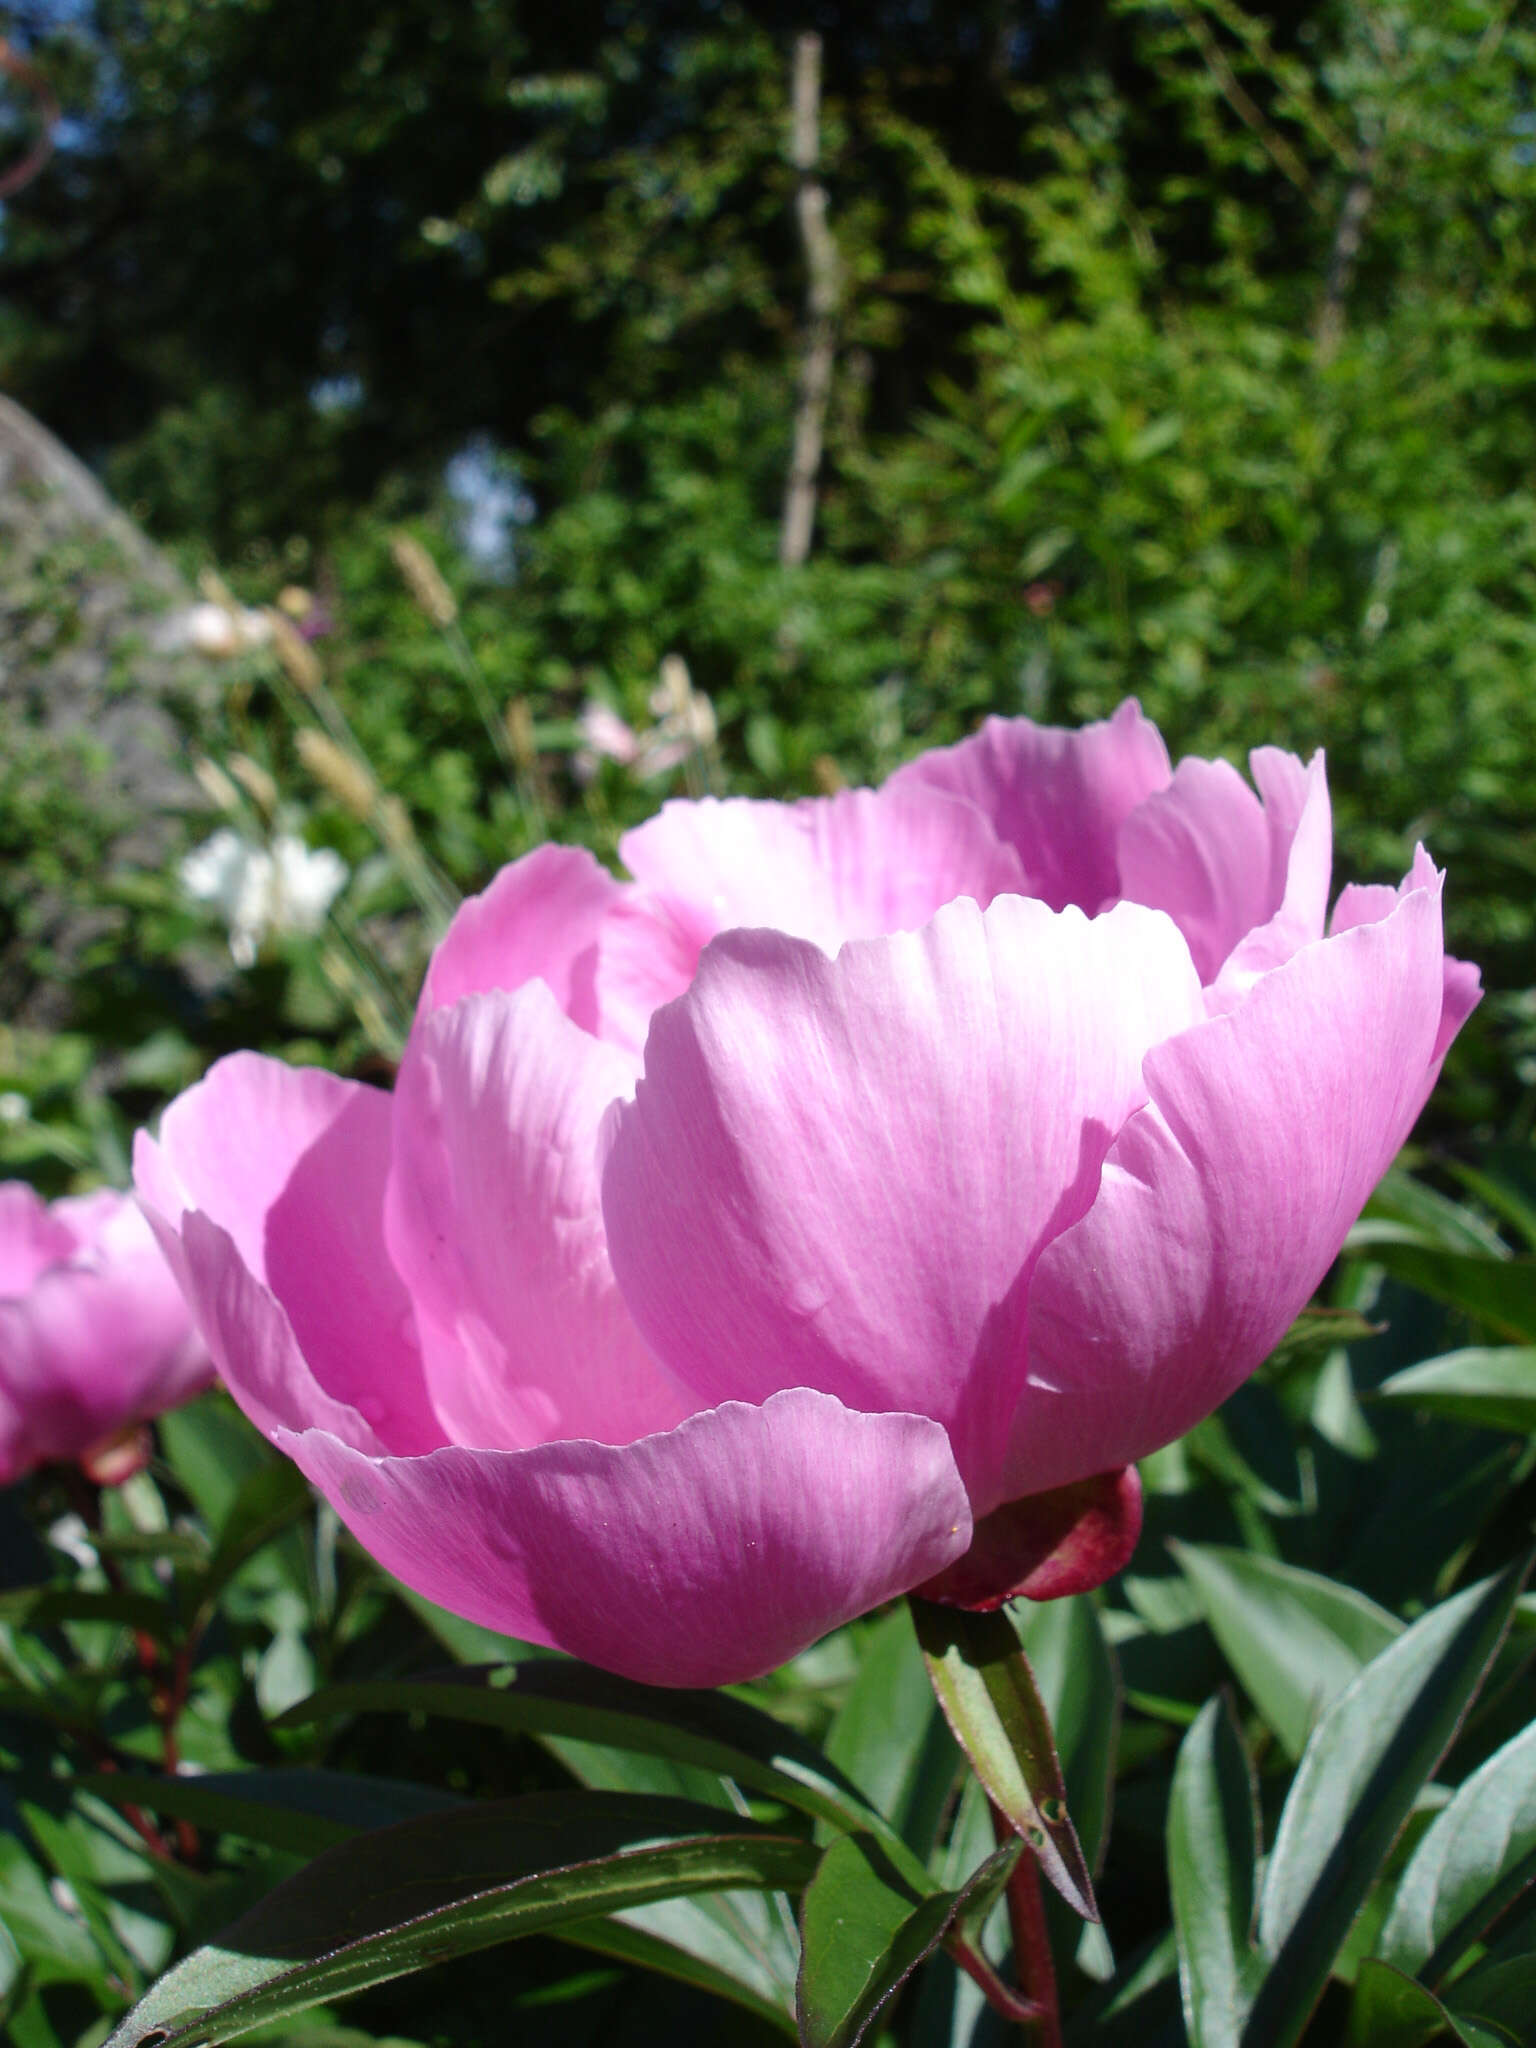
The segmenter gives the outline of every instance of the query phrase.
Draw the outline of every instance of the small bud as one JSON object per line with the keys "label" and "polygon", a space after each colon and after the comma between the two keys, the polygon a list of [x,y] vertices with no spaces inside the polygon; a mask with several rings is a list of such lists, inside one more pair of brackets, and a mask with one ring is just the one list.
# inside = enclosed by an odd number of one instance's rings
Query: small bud
{"label": "small bud", "polygon": [[811,765],[812,778],[819,792],[824,795],[833,795],[846,788],[846,779],[838,762],[827,753],[816,756]]}
{"label": "small bud", "polygon": [[515,697],[508,702],[505,712],[505,728],[512,755],[519,768],[527,772],[536,772],[538,761],[531,708],[525,698]]}
{"label": "small bud", "polygon": [[247,793],[260,811],[269,818],[275,812],[279,797],[278,789],[271,775],[258,763],[242,752],[231,756],[228,763],[229,773]]}
{"label": "small bud", "polygon": [[298,689],[307,696],[315,696],[324,686],[324,674],[317,656],[285,615],[273,607],[264,614],[270,625],[273,646],[283,670]]}
{"label": "small bud", "polygon": [[194,777],[205,794],[217,809],[234,813],[241,809],[241,801],[239,791],[235,783],[223,769],[206,757],[200,757],[193,762]]}

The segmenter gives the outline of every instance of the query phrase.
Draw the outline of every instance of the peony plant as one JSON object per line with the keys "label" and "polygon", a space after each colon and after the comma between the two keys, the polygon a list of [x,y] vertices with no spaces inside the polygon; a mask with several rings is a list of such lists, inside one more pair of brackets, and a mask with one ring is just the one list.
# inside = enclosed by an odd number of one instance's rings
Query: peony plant
{"label": "peony plant", "polygon": [[908,1590],[971,1609],[1085,1589],[1126,1561],[1140,1526],[1135,1462],[1207,1416],[1265,1358],[1322,1279],[1365,1199],[1408,1133],[1479,990],[1476,970],[1444,955],[1440,875],[1422,849],[1399,886],[1331,889],[1331,827],[1324,764],[1261,747],[1246,778],[1224,761],[1171,760],[1135,702],[1078,732],[1001,719],[870,789],[799,802],[673,801],[621,842],[625,881],[579,850],[546,845],[510,866],[459,912],[433,958],[393,1092],[242,1053],[218,1063],[137,1146],[136,1182],[219,1368],[243,1409],[332,1502],[365,1547],[409,1585],[470,1619],[657,1685],[707,1686],[760,1674],[851,1617]]}
{"label": "peony plant", "polygon": [[126,1479],[147,1454],[139,1424],[189,1399],[210,1381],[214,1369],[164,1257],[133,1197],[108,1189],[47,1203],[27,1183],[0,1182],[0,1485],[47,1461],[80,1462],[91,1477],[108,1482]]}

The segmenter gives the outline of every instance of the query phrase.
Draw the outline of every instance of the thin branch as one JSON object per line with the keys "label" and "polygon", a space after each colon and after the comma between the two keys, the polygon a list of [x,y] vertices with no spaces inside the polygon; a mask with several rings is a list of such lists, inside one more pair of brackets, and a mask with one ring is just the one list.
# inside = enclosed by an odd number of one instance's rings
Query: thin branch
{"label": "thin branch", "polygon": [[806,319],[791,460],[782,513],[779,554],[781,566],[797,567],[808,558],[814,525],[826,418],[834,368],[836,322],[841,296],[842,271],[836,245],[827,223],[827,194],[816,175],[820,149],[821,37],[809,33],[798,36],[794,45],[791,91],[792,117],[791,159],[799,176],[796,198],[796,217],[807,270]]}
{"label": "thin branch", "polygon": [[1313,197],[1313,183],[1307,168],[1286,139],[1274,129],[1238,79],[1198,9],[1174,0],[1173,10],[1232,109],[1253,132],[1281,173],[1304,195]]}

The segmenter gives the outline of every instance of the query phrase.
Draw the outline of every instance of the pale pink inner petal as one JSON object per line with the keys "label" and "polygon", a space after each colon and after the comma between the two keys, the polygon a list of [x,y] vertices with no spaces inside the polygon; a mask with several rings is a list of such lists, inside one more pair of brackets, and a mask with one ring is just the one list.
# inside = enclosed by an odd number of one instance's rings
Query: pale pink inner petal
{"label": "pale pink inner petal", "polygon": [[415,1303],[431,1400],[450,1441],[485,1448],[519,1448],[563,1436],[622,1444],[681,1420],[695,1405],[652,1359],[618,1294],[608,1262],[599,1204],[596,1137],[606,1107],[632,1087],[638,1063],[588,1035],[561,1014],[551,993],[537,982],[521,990],[474,995],[418,1025],[395,1094],[394,1150],[387,1209],[389,1248]]}
{"label": "pale pink inner petal", "polygon": [[1213,1011],[1232,1006],[1258,977],[1289,959],[1300,947],[1320,939],[1326,930],[1332,866],[1332,821],[1323,756],[1319,751],[1305,767],[1297,758],[1277,749],[1264,747],[1250,755],[1251,766],[1262,799],[1270,841],[1270,894],[1275,906],[1268,918],[1238,942],[1221,968],[1213,988]]}
{"label": "pale pink inner petal", "polygon": [[1204,1014],[1185,942],[1167,918],[1127,904],[1095,920],[1008,895],[986,910],[955,902],[918,933],[847,945],[835,960],[778,933],[731,933],[707,949],[692,991],[655,1018],[635,1102],[616,1111],[603,1191],[610,1252],[623,1294],[656,1352],[708,1403],[798,1385],[820,1387],[859,1409],[925,1412],[948,1427],[977,1513],[993,1506],[1002,1433],[1025,1371],[1022,1325],[1029,1270],[1042,1245],[1084,1212],[1112,1137],[1145,1096],[1140,1067],[1146,1050]]}
{"label": "pale pink inner petal", "polygon": [[444,1449],[424,1458],[370,1460],[317,1430],[275,1438],[328,1497],[365,1547],[408,1585],[459,1614],[515,1636],[557,1646],[622,1675],[660,1685],[705,1687],[748,1679],[774,1667],[826,1632],[931,1576],[967,1547],[972,1520],[943,1430],[917,1415],[855,1415],[821,1394],[798,1388],[755,1408],[733,1402],[624,1448],[566,1441],[511,1453]]}
{"label": "pale pink inner petal", "polygon": [[[1437,887],[1439,873],[1423,844],[1418,845],[1409,874],[1396,889],[1388,885],[1347,885],[1341,892],[1331,920],[1331,930],[1337,934],[1365,924],[1377,923],[1391,914],[1403,897],[1414,889]],[[1448,955],[1444,962],[1442,1019],[1436,1041],[1430,1086],[1438,1075],[1439,1065],[1461,1027],[1482,999],[1481,974],[1477,966]]]}
{"label": "pale pink inner petal", "polygon": [[1266,922],[1277,904],[1272,882],[1271,838],[1260,801],[1243,777],[1228,762],[1186,758],[1179,763],[1169,787],[1149,797],[1124,823],[1119,836],[1120,887],[1126,899],[1162,909],[1172,917],[1185,936],[1203,983],[1212,981],[1233,947],[1256,926]]}
{"label": "pale pink inner petal", "polygon": [[1169,782],[1170,764],[1160,735],[1132,698],[1121,705],[1110,719],[1075,729],[1040,726],[1025,718],[988,718],[976,734],[954,746],[925,753],[898,771],[885,786],[888,791],[914,782],[948,791],[976,807],[1021,858],[1028,891],[1056,910],[1074,904],[1092,914],[1121,894],[1117,855],[1120,826],[1138,805]]}
{"label": "pale pink inner petal", "polygon": [[1443,1005],[1439,882],[1410,893],[1387,920],[1305,948],[1260,981],[1234,1011],[1153,1049],[1145,1065],[1151,1100],[1124,1128],[1110,1151],[1097,1200],[1084,1218],[1047,1248],[1036,1270],[1030,1305],[1030,1374],[1014,1423],[1008,1483],[1019,1494],[1042,1490],[1142,1456],[1180,1434],[1217,1406],[1272,1348],[1323,1277],[1361,1206],[1410,1130],[1428,1088]]}
{"label": "pale pink inner petal", "polygon": [[626,891],[585,849],[545,844],[503,869],[482,893],[464,902],[432,957],[418,1007],[418,1018],[480,990],[515,988],[532,979],[541,979],[569,1015],[583,968],[583,960],[608,913]]}
{"label": "pale pink inner petal", "polygon": [[832,951],[845,940],[919,928],[944,904],[960,896],[988,904],[996,894],[1021,890],[1024,878],[1016,858],[974,808],[916,783],[877,791],[861,789],[785,804],[748,799],[674,801],[623,838],[619,852],[632,873],[666,903],[697,947],[727,928],[774,928]]}

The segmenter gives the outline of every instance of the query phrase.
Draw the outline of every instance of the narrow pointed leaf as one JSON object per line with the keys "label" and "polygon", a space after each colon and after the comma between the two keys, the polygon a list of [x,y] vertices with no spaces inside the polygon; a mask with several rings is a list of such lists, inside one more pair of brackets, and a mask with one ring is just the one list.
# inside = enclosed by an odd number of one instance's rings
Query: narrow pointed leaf
{"label": "narrow pointed leaf", "polygon": [[1293,1760],[1298,1759],[1322,1712],[1402,1630],[1402,1623],[1364,1595],[1321,1576],[1242,1549],[1169,1542],[1169,1548],[1198,1599],[1210,1629],[1246,1693]]}
{"label": "narrow pointed leaf", "polygon": [[1423,1837],[1401,1880],[1377,1949],[1381,1957],[1405,1972],[1435,1984],[1536,1875],[1536,1723],[1494,1754],[1466,1780]]}
{"label": "narrow pointed leaf", "polygon": [[932,1953],[954,1922],[975,1907],[991,1905],[1022,1847],[1016,1840],[986,1859],[961,1889],[920,1893],[895,1869],[880,1843],[868,1834],[849,1834],[831,1843],[805,1893],[802,1909],[802,1958],[797,1995],[798,2028],[804,2048],[854,2048],[913,1971]]}
{"label": "narrow pointed leaf", "polygon": [[117,1806],[133,1805],[164,1816],[301,1855],[313,1855],[361,1833],[421,1815],[456,1808],[465,1802],[436,1788],[357,1774],[305,1769],[171,1775],[124,1771],[76,1776],[73,1783]]}
{"label": "narrow pointed leaf", "polygon": [[1108,1834],[1120,1721],[1120,1688],[1117,1662],[1106,1638],[1096,1604],[1088,1595],[1078,1595],[1025,1606],[1018,1614],[1017,1630],[1055,1736],[1074,1826],[1091,1872],[1100,1869]]}
{"label": "narrow pointed leaf", "polygon": [[1397,1278],[1431,1298],[1463,1310],[1502,1335],[1521,1343],[1536,1343],[1536,1260],[1449,1251],[1419,1243],[1387,1240],[1354,1246]]}
{"label": "narrow pointed leaf", "polygon": [[[628,1918],[604,1918],[564,1924],[557,1931],[560,1939],[596,1953],[654,1971],[741,2006],[793,2038],[796,2032],[793,2014],[769,1992],[735,1968],[721,1966],[712,1955],[696,1946],[672,1939]],[[663,1902],[678,1909],[697,1905],[697,1900],[682,1899]],[[643,1914],[655,1909],[641,1908],[632,1910]]]}
{"label": "narrow pointed leaf", "polygon": [[823,1744],[827,1758],[859,1786],[874,1808],[891,1819],[916,1855],[928,1857],[947,1810],[960,1761],[951,1733],[938,1708],[905,1605],[898,1605],[880,1619],[864,1625],[858,1636],[858,1662],[853,1680]]}
{"label": "narrow pointed leaf", "polygon": [[1527,1954],[1486,1962],[1463,1976],[1442,1997],[1461,2028],[1481,2026],[1520,2044],[1522,2048],[1530,2041],[1532,2024],[1536,2019],[1536,1955]]}
{"label": "narrow pointed leaf", "polygon": [[1473,1425],[1525,1434],[1536,1430],[1536,1346],[1506,1346],[1465,1348],[1412,1366],[1388,1378],[1375,1392],[1373,1399],[1399,1404]]}
{"label": "narrow pointed leaf", "polygon": [[1435,1607],[1379,1655],[1327,1710],[1307,1746],[1286,1803],[1266,1873],[1260,1908],[1259,1940],[1272,1964],[1243,2035],[1244,2048],[1289,2048],[1298,2039],[1371,1885],[1422,1788],[1443,1756],[1503,1637],[1529,1567],[1525,1561]]}
{"label": "narrow pointed leaf", "polygon": [[1005,1612],[976,1613],[914,1598],[910,1602],[920,1644],[936,1696],[956,1738],[990,1798],[1038,1858],[1047,1877],[1074,1910],[1086,1919],[1098,1920],[1089,1870],[1068,1811],[1066,1789],[1048,1717],[1013,1626]]}
{"label": "narrow pointed leaf", "polygon": [[1258,1840],[1257,1801],[1249,1761],[1225,1700],[1218,1697],[1207,1703],[1181,1745],[1173,1779],[1168,1818],[1168,1860],[1183,2003],[1190,2048],[1239,2048],[1246,2018],[1263,1971],[1263,1961],[1252,1941]]}
{"label": "narrow pointed leaf", "polygon": [[498,1942],[695,1891],[741,1888],[800,1889],[815,1867],[815,1852],[804,1840],[739,1823],[727,1832],[717,1811],[672,1801],[587,1792],[568,1792],[473,1804],[371,1833],[330,1849],[161,1980],[111,2036],[107,2048],[203,2048],[333,1999]]}
{"label": "narrow pointed leaf", "polygon": [[1445,2007],[1427,1988],[1377,1958],[1362,1962],[1357,1978],[1343,2048],[1428,2048],[1429,2043],[1451,2040],[1469,2041]]}
{"label": "narrow pointed leaf", "polygon": [[895,1860],[913,1876],[922,1868],[865,1796],[816,1747],[747,1702],[723,1693],[653,1688],[566,1659],[538,1658],[506,1665],[452,1670],[418,1679],[341,1684],[325,1688],[291,1708],[274,1724],[280,1727],[361,1712],[423,1712],[518,1733],[544,1734],[662,1757],[723,1775],[842,1829],[863,1828],[885,1840]]}

